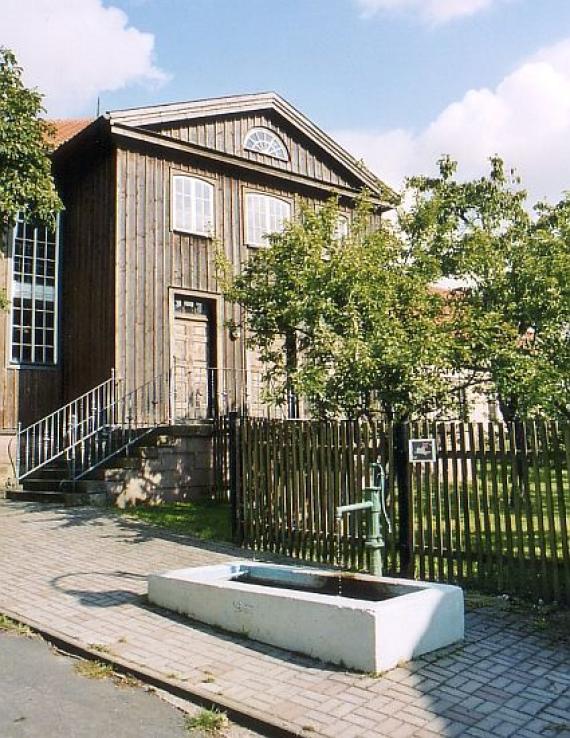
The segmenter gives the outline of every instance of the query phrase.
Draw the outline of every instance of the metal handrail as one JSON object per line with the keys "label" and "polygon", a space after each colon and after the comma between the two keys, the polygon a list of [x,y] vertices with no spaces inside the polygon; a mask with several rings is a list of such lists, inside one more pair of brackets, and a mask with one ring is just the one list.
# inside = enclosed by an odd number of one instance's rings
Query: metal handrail
{"label": "metal handrail", "polygon": [[16,438],[15,476],[19,481],[59,458],[65,458],[71,480],[78,479],[126,449],[158,426],[184,424],[191,421],[208,419],[231,412],[267,417],[282,417],[285,409],[272,407],[264,396],[267,383],[262,372],[247,370],[192,367],[176,363],[172,370],[156,376],[134,389],[128,391],[124,382],[116,377],[114,370],[110,378],[41,419],[23,429],[19,425]]}
{"label": "metal handrail", "polygon": [[155,377],[135,389],[116,396],[113,406],[113,421],[89,431],[76,441],[69,452],[70,472],[71,481],[77,481],[115,456],[123,452],[160,426],[168,425],[170,421],[169,397],[170,385],[170,372]]}
{"label": "metal handrail", "polygon": [[108,379],[67,403],[43,418],[20,430],[24,433],[29,430],[54,416],[79,403],[89,396],[96,392],[110,383],[114,381],[118,382],[121,380],[115,377],[114,370],[113,369],[112,376]]}
{"label": "metal handrail", "polygon": [[19,481],[63,455],[79,440],[77,434],[84,424],[90,424],[93,430],[103,417],[107,417],[108,412],[114,405],[118,382],[113,371],[111,377],[48,415],[24,428],[19,424],[16,436],[16,476]]}
{"label": "metal handrail", "polygon": [[261,417],[283,418],[288,416],[288,408],[284,406],[277,406],[269,402],[267,396],[270,385],[263,371],[247,369],[233,369],[206,367],[194,367],[181,363],[174,363],[171,380],[171,391],[172,419],[174,424],[191,420],[207,419],[233,412]]}

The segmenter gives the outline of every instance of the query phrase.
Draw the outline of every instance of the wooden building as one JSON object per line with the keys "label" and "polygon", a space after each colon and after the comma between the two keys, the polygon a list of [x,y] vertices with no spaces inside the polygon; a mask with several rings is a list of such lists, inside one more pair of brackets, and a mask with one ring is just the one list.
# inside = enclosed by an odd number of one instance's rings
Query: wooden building
{"label": "wooden building", "polygon": [[238,269],[252,250],[264,247],[266,233],[279,230],[286,220],[296,217],[301,197],[318,205],[335,194],[348,221],[358,192],[368,189],[378,217],[393,205],[393,193],[313,123],[275,93],[263,93],[115,111],[90,122],[65,123],[65,137],[53,154],[54,175],[65,206],[55,235],[21,222],[7,239],[0,262],[0,283],[11,301],[11,310],[0,318],[0,343],[4,358],[0,371],[0,424],[5,440],[20,424],[28,425],[108,379],[113,371],[129,392],[169,377],[169,407],[156,410],[163,421],[166,411],[172,419],[209,416],[221,403],[253,402],[251,383],[256,361],[246,351],[243,336],[232,335],[225,325],[228,318],[241,319],[234,306],[225,303],[215,279],[214,256],[218,245]]}

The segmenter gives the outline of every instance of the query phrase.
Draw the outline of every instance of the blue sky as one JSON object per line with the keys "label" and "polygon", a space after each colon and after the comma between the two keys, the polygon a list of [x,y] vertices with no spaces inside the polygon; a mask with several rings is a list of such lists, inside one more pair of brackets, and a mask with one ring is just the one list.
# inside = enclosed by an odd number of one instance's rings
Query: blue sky
{"label": "blue sky", "polygon": [[47,112],[54,117],[94,115],[99,96],[102,110],[270,89],[278,91],[391,184],[398,187],[405,176],[430,169],[439,155],[448,151],[461,161],[466,176],[483,171],[487,157],[497,152],[519,168],[534,197],[558,198],[570,180],[570,0],[56,0],[0,0],[0,42],[14,48],[26,71],[26,80],[46,92]]}
{"label": "blue sky", "polygon": [[367,18],[354,0],[120,0],[113,3],[125,11],[135,27],[155,33],[155,57],[158,65],[173,77],[169,82],[154,90],[131,88],[102,96],[102,104],[107,108],[262,90],[276,90],[327,129],[358,127],[390,128],[405,125],[418,129],[428,123],[442,108],[470,88],[495,85],[523,58],[570,33],[570,2],[566,0],[523,0],[498,4],[481,13],[434,27],[408,13],[380,13]]}

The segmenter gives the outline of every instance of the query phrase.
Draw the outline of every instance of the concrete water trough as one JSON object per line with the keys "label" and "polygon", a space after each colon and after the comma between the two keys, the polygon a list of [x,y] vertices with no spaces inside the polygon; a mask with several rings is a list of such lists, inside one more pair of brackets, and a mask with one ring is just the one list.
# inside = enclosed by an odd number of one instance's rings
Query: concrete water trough
{"label": "concrete water trough", "polygon": [[148,576],[148,595],[150,602],[194,619],[252,639],[364,672],[381,672],[421,655],[461,640],[464,634],[463,592],[454,586],[392,578],[343,574],[339,596],[339,573],[308,568],[244,561],[233,563],[176,570]]}

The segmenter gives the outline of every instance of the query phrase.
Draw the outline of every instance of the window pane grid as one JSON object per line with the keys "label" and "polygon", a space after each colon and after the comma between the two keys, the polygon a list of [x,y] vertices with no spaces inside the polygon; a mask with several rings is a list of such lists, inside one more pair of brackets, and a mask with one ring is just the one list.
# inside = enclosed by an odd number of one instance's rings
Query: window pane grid
{"label": "window pane grid", "polygon": [[13,254],[12,303],[12,332],[11,361],[18,363],[55,364],[56,324],[56,288],[57,234],[44,227],[34,227],[19,217],[15,228]]}
{"label": "window pane grid", "polygon": [[289,158],[287,150],[280,138],[272,130],[261,128],[254,128],[248,132],[244,142],[244,148],[247,150],[267,155],[287,162]]}
{"label": "window pane grid", "polygon": [[207,302],[199,299],[177,294],[174,301],[174,311],[179,314],[196,315],[200,315],[209,316],[209,307]]}
{"label": "window pane grid", "polygon": [[186,176],[175,176],[173,180],[174,184],[174,218],[173,229],[201,235],[211,236],[213,231],[214,215],[214,189],[213,185],[200,179]]}
{"label": "window pane grid", "polygon": [[290,204],[283,200],[267,195],[249,193],[246,197],[246,209],[247,213],[246,226],[246,242],[251,245],[267,245],[269,234],[282,231],[286,220],[290,219]]}

